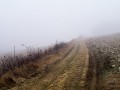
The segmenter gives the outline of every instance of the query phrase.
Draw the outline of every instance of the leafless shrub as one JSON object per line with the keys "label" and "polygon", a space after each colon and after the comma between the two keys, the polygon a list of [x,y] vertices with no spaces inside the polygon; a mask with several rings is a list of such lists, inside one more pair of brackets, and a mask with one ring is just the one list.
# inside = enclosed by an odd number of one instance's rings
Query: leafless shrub
{"label": "leafless shrub", "polygon": [[41,60],[44,56],[52,54],[57,52],[63,47],[67,44],[64,43],[63,42],[59,43],[58,45],[58,43],[53,46],[48,48],[48,49],[43,50],[39,48],[37,50],[33,49],[28,50],[27,48],[27,56],[15,56],[15,60],[14,57],[11,55],[7,55],[2,58],[1,58],[0,62],[1,60],[0,65],[0,75],[1,75],[10,70],[12,70],[16,67],[19,67],[24,64],[36,61],[37,60]]}

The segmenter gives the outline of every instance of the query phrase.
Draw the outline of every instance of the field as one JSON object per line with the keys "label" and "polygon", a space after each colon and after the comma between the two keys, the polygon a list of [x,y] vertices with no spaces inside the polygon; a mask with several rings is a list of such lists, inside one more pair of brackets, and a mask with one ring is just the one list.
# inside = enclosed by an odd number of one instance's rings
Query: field
{"label": "field", "polygon": [[[19,64],[18,63],[19,67],[17,65],[12,68],[11,69],[4,72],[2,72],[0,79],[0,89],[3,90],[8,90],[6,89],[13,90],[120,90],[120,39],[120,34],[115,34],[113,35],[103,36],[99,37],[89,38],[78,38],[71,41],[65,44],[59,44],[57,45],[62,47],[60,47],[52,49],[48,48],[50,49],[41,57],[35,56],[37,57],[33,58],[38,60],[29,59],[26,64]],[[24,60],[22,63],[25,62]]]}
{"label": "field", "polygon": [[[97,64],[96,68],[97,76],[97,86],[96,84],[97,90],[119,90],[120,88],[120,41],[119,43],[120,39],[120,34],[115,34],[111,35],[99,37],[89,39],[87,45],[88,43],[88,47],[90,51],[90,54],[94,54],[89,56],[93,56],[88,60],[92,61],[90,60],[95,60],[96,64]],[[92,69],[92,66],[91,67]]]}

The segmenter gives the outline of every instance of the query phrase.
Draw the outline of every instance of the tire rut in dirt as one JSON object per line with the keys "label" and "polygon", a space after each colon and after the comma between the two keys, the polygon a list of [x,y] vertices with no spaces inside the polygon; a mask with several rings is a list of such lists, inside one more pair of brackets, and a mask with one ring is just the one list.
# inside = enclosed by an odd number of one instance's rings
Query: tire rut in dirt
{"label": "tire rut in dirt", "polygon": [[97,64],[93,51],[89,49],[89,66],[87,76],[87,86],[86,90],[97,90],[97,78],[98,80],[97,73]]}

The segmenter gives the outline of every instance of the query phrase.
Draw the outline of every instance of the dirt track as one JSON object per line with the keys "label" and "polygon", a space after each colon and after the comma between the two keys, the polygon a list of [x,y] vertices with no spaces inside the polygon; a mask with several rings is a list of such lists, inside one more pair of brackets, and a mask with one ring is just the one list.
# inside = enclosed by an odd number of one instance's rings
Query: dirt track
{"label": "dirt track", "polygon": [[62,59],[59,59],[47,69],[49,69],[49,72],[47,73],[41,78],[41,76],[40,74],[35,77],[31,78],[33,79],[28,80],[20,85],[13,88],[10,90],[95,90],[96,80],[96,67],[95,60],[91,63],[93,63],[92,73],[92,77],[89,82],[88,84],[87,79],[87,75],[89,71],[88,66],[89,68],[89,54],[88,49],[85,44],[83,40],[76,40],[71,48],[71,50],[66,51],[68,54],[59,57]]}
{"label": "dirt track", "polygon": [[89,64],[87,76],[87,89],[90,90],[97,90],[97,65],[95,57],[93,52],[91,51],[93,50],[89,50]]}

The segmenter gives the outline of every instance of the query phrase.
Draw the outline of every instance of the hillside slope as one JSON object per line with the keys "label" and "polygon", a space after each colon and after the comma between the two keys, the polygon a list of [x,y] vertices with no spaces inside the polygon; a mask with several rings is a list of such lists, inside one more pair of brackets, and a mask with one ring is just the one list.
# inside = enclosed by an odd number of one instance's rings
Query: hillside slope
{"label": "hillside slope", "polygon": [[[13,86],[6,88],[10,90],[120,90],[120,41],[119,34],[113,34],[115,35],[110,35],[106,36],[96,37],[88,39],[81,38],[75,39],[70,42],[66,46],[62,48],[57,52],[53,54],[51,54],[45,57],[41,60],[35,61],[37,62],[32,62],[31,64],[25,65],[25,68],[19,67],[21,68],[16,69],[15,74],[17,71],[17,77],[14,76],[14,75],[7,79],[11,84],[13,84]],[[11,83],[11,79],[12,79],[12,83]],[[2,89],[5,90],[7,90],[6,89]]]}
{"label": "hillside slope", "polygon": [[82,90],[86,89],[86,77],[88,69],[89,61],[88,61],[89,59],[88,50],[83,40],[76,40],[72,46],[73,47],[71,51],[68,52],[70,53],[65,56],[66,57],[60,56],[61,59],[57,60],[57,62],[48,67],[49,71],[41,77],[41,74],[39,74],[36,76],[30,79],[15,87],[10,90]]}

